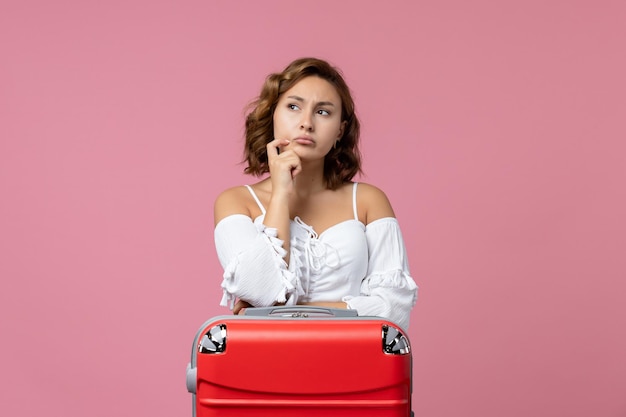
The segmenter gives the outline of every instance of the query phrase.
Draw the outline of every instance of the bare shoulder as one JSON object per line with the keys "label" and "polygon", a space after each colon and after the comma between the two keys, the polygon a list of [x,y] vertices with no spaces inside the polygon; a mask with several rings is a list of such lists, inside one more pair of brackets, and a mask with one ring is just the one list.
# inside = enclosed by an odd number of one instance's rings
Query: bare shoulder
{"label": "bare shoulder", "polygon": [[385,193],[379,188],[370,184],[364,183],[358,183],[357,202],[360,219],[366,224],[370,223],[381,218],[388,217],[395,217],[393,209]]}
{"label": "bare shoulder", "polygon": [[248,201],[250,197],[250,193],[245,186],[237,186],[225,190],[217,197],[214,206],[214,219],[215,225],[225,217],[236,214],[243,214],[251,217],[251,214]]}

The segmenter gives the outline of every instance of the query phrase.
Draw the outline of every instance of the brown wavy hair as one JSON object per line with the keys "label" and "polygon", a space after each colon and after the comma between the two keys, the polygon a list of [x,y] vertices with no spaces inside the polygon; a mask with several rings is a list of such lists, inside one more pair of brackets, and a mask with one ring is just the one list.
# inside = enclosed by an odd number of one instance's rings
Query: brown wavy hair
{"label": "brown wavy hair", "polygon": [[282,72],[270,74],[266,79],[259,96],[250,105],[250,110],[246,117],[245,126],[245,138],[244,161],[247,165],[244,173],[260,176],[269,171],[266,145],[274,139],[273,115],[280,97],[288,90],[303,78],[310,76],[317,76],[327,81],[334,86],[341,99],[341,119],[345,124],[344,133],[342,137],[325,157],[324,168],[324,177],[328,188],[335,189],[342,184],[351,180],[357,173],[361,172],[361,158],[358,146],[360,131],[360,124],[356,115],[354,103],[349,89],[339,70],[323,60],[315,58],[300,58],[289,64]]}

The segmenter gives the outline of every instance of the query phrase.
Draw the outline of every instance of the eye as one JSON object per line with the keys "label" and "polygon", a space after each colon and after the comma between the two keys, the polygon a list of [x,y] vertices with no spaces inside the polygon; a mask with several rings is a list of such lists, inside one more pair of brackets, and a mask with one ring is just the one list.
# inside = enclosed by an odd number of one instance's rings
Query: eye
{"label": "eye", "polygon": [[323,109],[319,109],[317,112],[318,114],[326,116],[330,116],[331,113],[327,110]]}
{"label": "eye", "polygon": [[291,103],[286,106],[291,110],[299,110],[299,109],[298,105]]}

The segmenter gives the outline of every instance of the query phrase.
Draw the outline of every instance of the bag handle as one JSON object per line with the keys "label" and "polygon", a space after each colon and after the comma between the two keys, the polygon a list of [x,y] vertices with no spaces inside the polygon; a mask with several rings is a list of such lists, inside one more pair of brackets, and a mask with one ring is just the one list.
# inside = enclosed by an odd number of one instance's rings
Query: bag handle
{"label": "bag handle", "polygon": [[246,308],[244,314],[246,316],[263,317],[287,317],[298,318],[321,317],[358,317],[357,310],[332,308],[313,306],[271,306],[273,307],[250,308]]}

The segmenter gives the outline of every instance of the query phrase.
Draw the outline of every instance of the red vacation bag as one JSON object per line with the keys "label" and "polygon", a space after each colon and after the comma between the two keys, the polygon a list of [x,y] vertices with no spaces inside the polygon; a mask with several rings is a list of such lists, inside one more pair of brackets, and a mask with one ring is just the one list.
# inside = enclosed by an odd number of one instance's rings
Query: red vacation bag
{"label": "red vacation bag", "polygon": [[312,417],[316,416],[411,417],[412,359],[408,338],[400,327],[384,318],[356,316],[356,311],[313,307],[294,306],[290,307],[249,308],[244,315],[217,316],[202,324],[193,342],[191,360],[187,368],[187,389],[193,393],[193,417],[281,417],[285,416]]}

